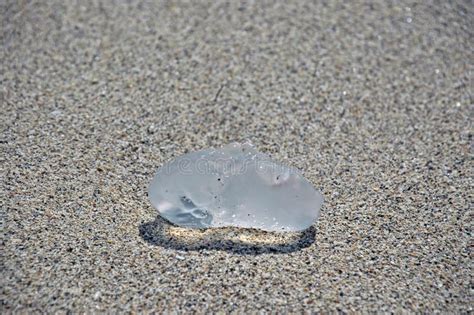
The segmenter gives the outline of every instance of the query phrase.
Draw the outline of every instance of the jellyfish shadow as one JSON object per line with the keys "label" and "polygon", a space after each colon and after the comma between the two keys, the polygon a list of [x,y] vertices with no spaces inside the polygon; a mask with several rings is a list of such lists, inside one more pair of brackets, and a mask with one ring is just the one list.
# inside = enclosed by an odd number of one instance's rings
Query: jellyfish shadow
{"label": "jellyfish shadow", "polygon": [[224,251],[242,255],[258,255],[268,253],[278,253],[282,254],[294,252],[310,246],[315,242],[316,229],[312,226],[304,231],[291,233],[269,232],[253,229],[245,229],[232,227],[203,229],[186,229],[178,227],[159,216],[153,221],[144,223],[139,226],[139,235],[149,244],[169,249],[188,251],[213,250]]}

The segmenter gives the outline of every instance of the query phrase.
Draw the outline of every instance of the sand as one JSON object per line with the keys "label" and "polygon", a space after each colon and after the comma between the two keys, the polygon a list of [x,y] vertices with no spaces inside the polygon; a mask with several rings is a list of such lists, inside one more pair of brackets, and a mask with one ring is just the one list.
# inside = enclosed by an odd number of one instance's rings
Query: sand
{"label": "sand", "polygon": [[[1,1],[0,55],[1,197],[1,312],[184,312],[326,311],[363,312],[472,312],[472,181],[472,92],[474,7],[471,1],[434,2],[284,1],[227,2],[179,1],[160,2],[12,1]],[[248,139],[278,161],[298,168],[326,197],[319,221],[305,233],[287,235],[235,229],[199,231],[176,228],[161,220],[147,198],[147,187],[157,168],[182,153]]]}

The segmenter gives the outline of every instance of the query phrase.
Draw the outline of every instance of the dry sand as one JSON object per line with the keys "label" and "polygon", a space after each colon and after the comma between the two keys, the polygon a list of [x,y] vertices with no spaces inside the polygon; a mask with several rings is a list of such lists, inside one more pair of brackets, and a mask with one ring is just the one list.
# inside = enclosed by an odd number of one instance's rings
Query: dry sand
{"label": "dry sand", "polygon": [[[92,1],[6,1],[1,1],[0,97],[1,101],[1,313],[39,311],[109,312],[164,310],[187,311],[373,311],[472,312],[472,212],[472,92],[474,4],[470,1],[375,2],[339,1],[158,2]],[[193,231],[173,227],[160,220],[147,199],[147,186],[158,166],[185,152],[247,139],[281,162],[297,167],[326,196],[320,220],[310,230],[296,236],[232,229]]]}

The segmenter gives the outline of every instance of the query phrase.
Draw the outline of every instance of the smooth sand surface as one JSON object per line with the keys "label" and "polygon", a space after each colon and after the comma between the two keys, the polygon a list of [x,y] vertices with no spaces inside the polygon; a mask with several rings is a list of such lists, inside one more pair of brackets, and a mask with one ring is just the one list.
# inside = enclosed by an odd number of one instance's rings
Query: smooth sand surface
{"label": "smooth sand surface", "polygon": [[[228,1],[145,1],[15,1],[0,1],[1,214],[1,312],[60,311],[88,312],[163,311],[371,311],[472,312],[472,212],[472,93],[474,4],[470,1],[371,2],[349,1]],[[298,168],[326,197],[320,220],[304,233],[287,235],[235,229],[196,231],[174,227],[161,220],[147,198],[147,187],[158,166],[186,152],[247,139],[279,161]]]}

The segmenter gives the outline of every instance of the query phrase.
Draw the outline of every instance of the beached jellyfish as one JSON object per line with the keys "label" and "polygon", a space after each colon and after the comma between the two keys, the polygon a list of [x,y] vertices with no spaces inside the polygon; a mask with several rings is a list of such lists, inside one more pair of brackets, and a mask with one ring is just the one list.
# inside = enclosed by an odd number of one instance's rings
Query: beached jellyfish
{"label": "beached jellyfish", "polygon": [[266,155],[257,151],[250,143],[233,143],[218,149],[207,149],[183,155],[164,165],[158,170],[149,187],[149,196],[152,203],[163,217],[176,225],[193,228],[200,228],[234,226],[245,228],[256,228],[269,231],[299,231],[308,228],[317,220],[323,201],[322,195],[296,169],[274,162]]}

